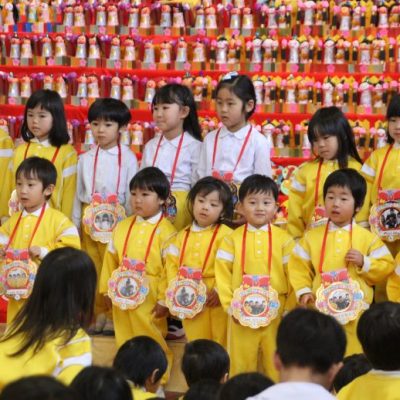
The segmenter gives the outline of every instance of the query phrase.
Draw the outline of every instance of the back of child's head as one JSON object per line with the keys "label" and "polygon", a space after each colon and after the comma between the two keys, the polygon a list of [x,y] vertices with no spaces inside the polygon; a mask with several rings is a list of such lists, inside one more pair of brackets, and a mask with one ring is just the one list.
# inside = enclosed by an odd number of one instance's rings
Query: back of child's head
{"label": "back of child's head", "polygon": [[275,201],[278,201],[278,197],[279,191],[277,184],[270,178],[264,175],[257,174],[253,174],[244,179],[239,189],[239,199],[242,203],[246,197],[252,194],[256,194],[260,193],[272,195]]}
{"label": "back of child's head", "polygon": [[[152,338],[145,336],[138,336],[125,342],[116,354],[113,365],[120,372],[129,380],[137,386],[145,386],[146,381],[150,378],[153,378],[154,382],[152,383],[158,382],[165,373],[168,365],[167,359],[165,353],[160,345]],[[155,371],[154,377],[152,376]]]}
{"label": "back of child's head", "polygon": [[349,168],[345,168],[334,171],[327,178],[324,184],[323,191],[324,198],[325,198],[330,187],[339,187],[346,188],[350,190],[354,199],[355,209],[362,207],[366,195],[367,187],[366,182],[364,178],[360,173],[353,169]]}
{"label": "back of child's head", "polygon": [[200,179],[194,185],[189,192],[187,199],[187,205],[190,213],[193,218],[193,207],[195,200],[196,196],[206,196],[212,192],[217,191],[219,195],[219,199],[223,206],[223,208],[221,216],[221,220],[231,220],[233,213],[233,205],[232,194],[230,189],[228,185],[223,181],[213,177],[209,176]]}
{"label": "back of child's head", "polygon": [[64,107],[63,101],[57,91],[43,89],[35,92],[30,96],[25,106],[24,117],[23,123],[21,127],[21,135],[24,141],[28,142],[35,137],[33,133],[29,131],[27,121],[28,112],[39,106],[42,109],[49,112],[52,117],[52,126],[48,138],[51,145],[58,147],[69,142],[70,138],[68,131]]}
{"label": "back of child's head", "polygon": [[309,123],[307,132],[310,143],[315,143],[318,137],[331,136],[336,136],[338,141],[337,158],[340,168],[348,167],[348,157],[352,157],[362,164],[362,161],[358,153],[355,142],[353,131],[344,113],[338,108],[334,106],[329,107],[320,108],[312,117]]}
{"label": "back of child's head", "polygon": [[181,367],[184,376],[189,387],[195,383],[203,379],[210,379],[218,382],[222,382],[229,372],[230,364],[229,356],[225,349],[218,343],[207,339],[200,339],[187,343],[185,346]]}
{"label": "back of child's head", "polygon": [[118,123],[119,128],[126,125],[130,122],[131,118],[130,110],[125,103],[120,100],[112,98],[101,98],[93,102],[89,109],[88,114],[88,120],[90,124],[92,121],[99,120],[110,121]]}
{"label": "back of child's head", "polygon": [[0,400],[82,400],[78,393],[76,393],[74,389],[66,386],[51,376],[44,376],[38,375],[36,376],[24,377],[12,382],[5,386],[0,395]]}
{"label": "back of child's head", "polygon": [[[228,90],[237,97],[243,102],[243,111],[245,114],[245,119],[248,120],[252,116],[256,109],[256,95],[254,85],[251,79],[246,75],[240,75],[235,72],[230,72],[223,77],[219,82],[216,88],[215,92],[217,97],[220,90],[222,89],[226,89]],[[253,101],[254,107],[249,111],[245,113],[245,106],[249,101]]]}
{"label": "back of child's head", "polygon": [[186,393],[183,397],[183,400],[217,400],[219,391],[221,387],[221,383],[211,379],[203,379],[191,385]]}
{"label": "back of child's head", "polygon": [[251,396],[255,396],[274,384],[274,382],[266,376],[256,372],[249,373],[243,373],[235,376],[229,379],[221,388],[218,399],[221,400],[244,400]]}
{"label": "back of child's head", "polygon": [[31,294],[11,325],[9,332],[5,339],[20,333],[24,335],[20,349],[13,355],[19,355],[31,348],[35,351],[39,350],[45,345],[46,341],[62,336],[67,343],[76,333],[79,328],[88,328],[92,319],[97,276],[94,263],[87,253],[70,247],[64,247],[49,252],[43,259],[38,270]]}
{"label": "back of child's head", "polygon": [[326,315],[314,310],[298,308],[288,313],[282,320],[278,328],[277,339],[277,353],[284,368],[297,367],[311,369],[314,373],[325,374],[334,365],[340,363],[343,359],[346,347],[346,337],[343,329],[340,325],[333,317]]}
{"label": "back of child's head", "polygon": [[[386,118],[388,121],[392,118],[400,118],[400,95],[398,94],[394,94],[391,99],[388,105],[386,114]],[[387,129],[387,142],[390,144],[394,143],[394,139],[392,138]]]}
{"label": "back of child's head", "polygon": [[374,369],[389,371],[400,371],[400,304],[392,302],[384,302],[374,304],[361,315],[357,328],[357,335],[366,356]]}
{"label": "back of child's head", "polygon": [[53,163],[46,159],[34,156],[36,157],[30,157],[25,159],[18,167],[15,175],[17,180],[22,176],[28,179],[35,179],[39,180],[42,184],[44,189],[51,185],[55,185],[57,180],[57,171]]}
{"label": "back of child's head", "polygon": [[127,381],[121,373],[111,368],[95,366],[91,366],[82,370],[74,379],[71,383],[71,387],[79,394],[81,400],[132,400],[132,392]]}
{"label": "back of child's head", "polygon": [[372,367],[370,363],[364,354],[354,354],[343,359],[343,365],[336,375],[333,384],[336,394],[345,386],[351,382],[358,377],[365,374],[370,371]]}
{"label": "back of child's head", "polygon": [[183,129],[195,138],[202,141],[201,128],[198,119],[196,104],[191,90],[186,86],[176,83],[172,83],[163,86],[156,91],[152,101],[152,108],[157,105],[162,104],[176,104],[182,107],[189,107],[189,112],[183,123]]}
{"label": "back of child's head", "polygon": [[170,191],[170,185],[168,180],[164,173],[160,169],[156,167],[147,167],[137,172],[135,176],[131,179],[129,187],[131,192],[136,189],[142,190],[146,190],[157,193],[158,197],[162,200],[166,200],[168,198]]}

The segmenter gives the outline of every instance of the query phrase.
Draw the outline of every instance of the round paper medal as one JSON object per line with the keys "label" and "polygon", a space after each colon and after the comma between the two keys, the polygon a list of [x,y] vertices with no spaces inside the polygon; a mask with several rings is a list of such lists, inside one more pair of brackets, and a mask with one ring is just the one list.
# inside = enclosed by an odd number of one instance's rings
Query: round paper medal
{"label": "round paper medal", "polygon": [[165,211],[166,217],[172,222],[174,222],[175,219],[177,214],[177,205],[176,207],[177,202],[175,196],[174,196],[170,193],[165,203]]}
{"label": "round paper medal", "polygon": [[22,210],[22,208],[20,203],[18,200],[17,194],[16,190],[13,190],[10,198],[8,203],[9,211],[9,216],[11,216],[15,213]]}
{"label": "round paper medal", "polygon": [[333,282],[327,286],[321,285],[318,289],[316,295],[316,308],[323,313],[333,316],[338,322],[344,325],[351,321],[355,320],[361,312],[369,307],[367,303],[364,300],[364,295],[358,282],[351,279],[348,282],[342,281]]}
{"label": "round paper medal", "polygon": [[327,223],[328,219],[326,215],[325,207],[321,206],[322,205],[317,205],[312,216],[311,221],[309,225],[310,228],[313,228],[324,225]]}
{"label": "round paper medal", "polygon": [[123,310],[131,310],[136,309],[139,305],[143,303],[149,292],[149,287],[147,279],[144,275],[144,272],[140,272],[119,267],[112,274],[108,282],[108,295],[111,300],[113,305]]}
{"label": "round paper medal", "polygon": [[256,329],[262,327],[267,326],[277,317],[280,304],[277,291],[270,286],[266,287],[255,286],[251,286],[245,289],[241,286],[235,290],[231,304],[233,316],[239,321],[241,325]]}
{"label": "round paper medal", "polygon": [[383,240],[389,242],[393,242],[400,239],[400,202],[386,202],[380,205],[376,205],[376,204],[371,207],[369,220],[372,232],[376,234]]}
{"label": "round paper medal", "polygon": [[82,222],[86,233],[89,234],[92,240],[107,244],[111,239],[113,230],[118,222],[119,222],[126,217],[125,209],[118,203],[98,203],[96,204],[90,203],[84,213]]}
{"label": "round paper medal", "polygon": [[166,292],[166,304],[169,309],[171,314],[181,319],[191,319],[201,312],[206,301],[206,285],[201,280],[199,281],[192,279],[184,278],[186,279],[175,279],[171,281]]}
{"label": "round paper medal", "polygon": [[1,290],[0,294],[8,298],[16,300],[24,299],[29,297],[32,291],[33,285],[37,271],[37,265],[32,260],[28,259],[29,260],[14,260],[7,264],[3,265],[2,269],[0,289]]}

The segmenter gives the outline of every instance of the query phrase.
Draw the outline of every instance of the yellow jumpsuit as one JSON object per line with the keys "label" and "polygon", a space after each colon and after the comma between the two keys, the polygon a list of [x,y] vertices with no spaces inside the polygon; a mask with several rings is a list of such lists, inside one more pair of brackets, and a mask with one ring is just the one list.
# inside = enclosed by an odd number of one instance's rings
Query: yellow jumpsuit
{"label": "yellow jumpsuit", "polygon": [[[77,229],[73,224],[63,213],[48,206],[47,207],[30,246],[39,246],[43,256],[52,250],[68,246],[80,249],[80,241]],[[24,212],[10,247],[14,249],[23,249],[28,247],[41,210],[35,212],[30,214]],[[17,212],[10,217],[3,226],[0,227],[0,248],[4,248],[7,244],[17,222],[19,216],[21,212]],[[7,309],[7,325],[11,322],[24,303],[23,299],[17,300],[9,299]],[[41,259],[32,260],[39,265]]]}
{"label": "yellow jumpsuit", "polygon": [[[289,255],[294,245],[293,239],[282,229],[272,225],[272,262],[270,278],[270,284],[279,294],[280,307],[278,316],[266,327],[255,329],[239,325],[230,317],[228,323],[228,351],[231,361],[230,375],[234,375],[245,372],[257,371],[257,367],[259,350],[261,349],[263,355],[262,362],[264,371],[273,381],[278,379],[277,372],[273,364],[273,358],[276,347],[276,339],[277,329],[283,312],[289,308],[288,300],[291,290],[288,279],[287,266]],[[231,314],[231,304],[234,290],[240,286],[243,278],[241,261],[242,255],[242,242],[245,225],[238,228],[223,239],[216,256],[215,269],[217,287],[222,306],[225,311]],[[246,240],[245,273],[255,275],[268,275],[268,230],[267,225],[259,229],[249,226]]]}
{"label": "yellow jumpsuit", "polygon": [[[365,202],[369,207],[376,203],[378,196],[378,180],[382,165],[389,146],[388,144],[385,147],[375,150],[365,162],[361,170],[362,174],[370,185],[371,189],[368,197],[366,197]],[[394,189],[400,189],[400,145],[394,144],[392,149],[389,154],[382,173],[381,187],[383,190]],[[400,240],[393,242],[385,242],[394,257],[400,252]]]}
{"label": "yellow jumpsuit", "polygon": [[92,349],[90,337],[80,328],[74,337],[69,342],[65,343],[65,338],[60,337],[46,342],[43,348],[36,353],[31,349],[16,357],[8,356],[19,349],[22,339],[21,334],[0,343],[0,390],[9,383],[20,378],[35,375],[50,375],[69,385],[78,373],[83,369],[92,364]]}
{"label": "yellow jumpsuit", "polygon": [[[345,257],[350,247],[360,252],[364,257],[364,264],[361,268],[351,263],[347,267],[349,277],[358,282],[364,295],[364,300],[367,304],[371,304],[373,299],[373,285],[387,278],[394,269],[393,259],[389,251],[382,241],[374,234],[354,223],[352,230],[352,239],[350,239],[350,224],[341,228],[330,222],[329,230],[327,235],[324,260],[322,267],[323,272],[335,271],[346,267]],[[321,276],[319,270],[319,264],[321,251],[326,225],[322,225],[308,231],[298,243],[293,251],[289,260],[289,274],[290,282],[298,299],[302,294],[311,293],[315,294],[321,283]],[[347,344],[346,355],[350,355],[363,352],[356,334],[358,318],[344,325],[347,338]]]}
{"label": "yellow jumpsuit", "polygon": [[389,301],[398,302],[400,302],[400,253],[398,253],[395,259],[395,267],[394,271],[389,277],[387,281],[387,296]]}
{"label": "yellow jumpsuit", "polygon": [[[169,368],[166,375],[168,377],[172,362],[172,353],[168,348],[163,336],[166,332],[166,319],[154,319],[152,311],[158,301],[163,299],[166,286],[166,276],[164,268],[163,249],[166,242],[176,231],[172,224],[164,217],[156,230],[150,250],[146,265],[146,274],[149,284],[149,292],[144,302],[133,310],[123,310],[113,305],[112,308],[117,347],[121,346],[128,340],[139,335],[146,335],[157,341],[166,353],[169,363]],[[133,216],[131,216],[120,222],[114,230],[112,239],[109,244],[104,258],[99,287],[100,293],[108,295],[108,282],[112,274],[121,264],[124,244]],[[160,213],[146,220],[144,220],[138,216],[132,228],[128,243],[126,257],[144,261],[151,235],[162,213]]]}
{"label": "yellow jumpsuit", "polygon": [[[183,325],[188,341],[199,339],[207,339],[215,341],[226,347],[226,338],[227,316],[221,305],[216,307],[204,307],[201,313],[197,314],[193,319],[183,319]],[[182,262],[182,265],[198,269],[202,269],[216,226],[215,225],[205,228],[201,228],[194,223],[190,228],[190,233],[186,244],[186,248]],[[168,283],[173,279],[177,278],[183,242],[186,235],[186,229],[180,231],[172,240],[167,248],[166,255],[166,270]],[[233,231],[225,225],[220,225],[219,229],[212,246],[207,263],[203,272],[203,281],[207,288],[207,293],[215,288],[215,270],[214,265],[216,252],[223,238]]]}
{"label": "yellow jumpsuit", "polygon": [[12,184],[13,180],[13,176],[10,163],[13,157],[13,150],[14,146],[11,137],[7,133],[0,129],[0,169],[1,173],[0,186],[0,218],[8,217],[9,213],[8,207],[8,203],[10,195],[10,188]]}
{"label": "yellow jumpsuit", "polygon": [[[77,158],[77,152],[71,144],[66,144],[61,146],[54,163],[57,173],[57,181],[49,204],[54,208],[64,213],[68,218],[72,218],[72,211],[76,188]],[[47,159],[51,161],[57,148],[46,142],[47,144],[40,143],[32,139],[28,150],[27,157],[37,156]],[[24,143],[15,149],[13,161],[13,171],[14,177],[18,167],[22,163],[28,143]],[[12,191],[15,187],[15,180],[13,180],[9,190],[8,199]]]}
{"label": "yellow jumpsuit", "polygon": [[[317,173],[319,165],[319,158],[318,159],[302,164],[291,181],[288,203],[288,218],[287,231],[296,239],[302,237],[307,226],[311,221],[314,212],[315,204],[315,193],[317,181]],[[321,168],[318,193],[318,205],[324,205],[323,192],[323,188],[325,181],[329,174],[340,168],[336,159],[331,161],[324,161]],[[367,227],[369,212],[369,208],[366,202],[356,216],[356,222],[361,223]],[[362,165],[356,160],[349,158],[348,163],[348,168],[352,168],[360,171]]]}
{"label": "yellow jumpsuit", "polygon": [[387,400],[395,400],[399,399],[400,387],[400,371],[384,371],[372,370],[366,374],[358,377],[340,390],[337,396],[338,400],[351,400],[355,399],[370,400],[382,399]]}

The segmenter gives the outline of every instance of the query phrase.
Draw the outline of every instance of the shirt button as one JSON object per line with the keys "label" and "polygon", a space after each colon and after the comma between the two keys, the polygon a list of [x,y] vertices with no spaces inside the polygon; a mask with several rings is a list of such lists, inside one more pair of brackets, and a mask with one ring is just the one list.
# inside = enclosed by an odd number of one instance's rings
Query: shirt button
{"label": "shirt button", "polygon": [[142,244],[144,242],[142,240],[138,240],[138,244]]}
{"label": "shirt button", "polygon": [[257,240],[257,244],[261,244],[262,243],[261,240]]}
{"label": "shirt button", "polygon": [[258,249],[257,254],[261,254],[261,250],[259,250]]}
{"label": "shirt button", "polygon": [[197,247],[200,246],[200,243],[196,242],[198,243],[195,243],[196,248]]}
{"label": "shirt button", "polygon": [[144,230],[140,230],[139,233],[140,234],[144,234]]}
{"label": "shirt button", "polygon": [[338,241],[336,242],[341,242],[343,240],[340,238],[336,240]]}
{"label": "shirt button", "polygon": [[259,235],[262,233],[258,231],[257,230],[256,234]]}
{"label": "shirt button", "polygon": [[199,256],[199,253],[197,252],[195,253],[194,254],[195,257]]}

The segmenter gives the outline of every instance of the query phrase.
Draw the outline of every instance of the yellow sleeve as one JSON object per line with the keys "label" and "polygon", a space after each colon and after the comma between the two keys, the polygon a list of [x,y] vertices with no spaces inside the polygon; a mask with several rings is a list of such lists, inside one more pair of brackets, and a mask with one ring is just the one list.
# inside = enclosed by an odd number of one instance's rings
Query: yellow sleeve
{"label": "yellow sleeve", "polygon": [[235,254],[235,248],[234,241],[231,235],[227,235],[222,241],[219,247],[216,255],[215,264],[215,269],[216,285],[221,303],[222,307],[226,311],[230,310],[230,306],[233,296],[232,280],[233,270],[233,266]]}
{"label": "yellow sleeve", "polygon": [[61,198],[61,211],[70,218],[72,218],[72,213],[77,181],[77,164],[78,160],[76,151],[72,147],[68,145],[69,154],[67,154],[66,158],[63,164],[62,176],[63,182],[63,192]]}
{"label": "yellow sleeve", "polygon": [[54,245],[50,250],[53,250],[58,248],[67,247],[72,247],[77,249],[81,248],[80,238],[77,229],[73,223],[69,219],[64,217],[58,229],[57,234]]}
{"label": "yellow sleeve", "polygon": [[315,275],[315,271],[311,261],[311,251],[310,246],[307,240],[307,236],[304,236],[295,246],[290,256],[288,266],[289,280],[297,299],[302,295],[308,293],[312,293],[313,282]]}
{"label": "yellow sleeve", "polygon": [[295,293],[290,283],[289,276],[288,265],[289,259],[290,261],[290,256],[294,248],[295,244],[294,240],[291,237],[283,246],[283,263],[284,271],[286,278],[288,282],[288,291],[284,308],[284,312],[287,312],[295,308],[297,303]]}
{"label": "yellow sleeve", "polygon": [[170,281],[177,277],[178,273],[180,251],[182,238],[181,231],[172,239],[168,242],[165,250],[166,270],[166,274],[168,285]]}
{"label": "yellow sleeve", "polygon": [[9,218],[4,224],[0,226],[0,249],[5,248],[8,243],[12,230],[11,224],[14,219],[15,218]]}
{"label": "yellow sleeve", "polygon": [[118,225],[113,233],[111,241],[109,243],[105,252],[99,282],[99,291],[101,294],[108,295],[108,282],[114,270],[118,268],[120,262],[119,257],[116,250],[114,245],[115,241],[116,234],[118,230]]}
{"label": "yellow sleeve", "polygon": [[304,232],[305,226],[306,225],[304,221],[302,208],[304,203],[306,191],[307,190],[306,183],[306,179],[304,172],[301,167],[297,172],[292,178],[290,187],[290,191],[288,201],[288,218],[287,231],[292,237],[296,239],[302,237]]}
{"label": "yellow sleeve", "polygon": [[[371,206],[374,202],[374,199],[372,199],[373,189],[376,180],[376,176],[378,167],[378,158],[377,153],[375,150],[365,162],[362,167],[360,172],[366,180],[367,184],[367,193],[364,204],[363,209],[365,205],[369,211]],[[368,215],[369,218],[369,212]]]}
{"label": "yellow sleeve", "polygon": [[13,148],[14,148],[12,140],[9,136],[0,132],[0,170],[2,174],[2,177],[0,181],[0,218],[8,216],[8,203],[12,189],[13,176],[12,169]]}

